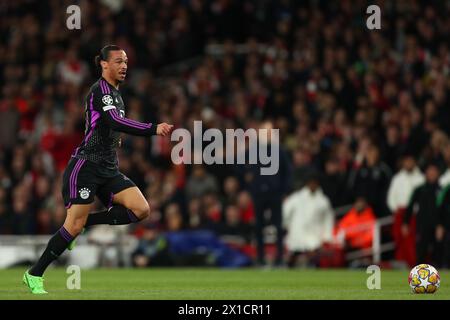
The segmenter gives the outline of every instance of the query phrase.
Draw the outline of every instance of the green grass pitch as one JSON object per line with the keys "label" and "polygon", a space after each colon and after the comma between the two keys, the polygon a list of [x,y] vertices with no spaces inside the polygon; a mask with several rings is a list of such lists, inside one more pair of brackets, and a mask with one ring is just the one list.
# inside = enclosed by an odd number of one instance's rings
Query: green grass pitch
{"label": "green grass pitch", "polygon": [[340,299],[350,300],[365,299],[394,299],[399,300],[412,299],[421,300],[450,299],[450,271],[441,271],[441,286],[435,294],[421,295],[411,293],[407,282],[408,270],[397,271],[387,270],[381,271],[381,290],[368,290],[366,284],[367,279],[370,275],[363,270],[323,270],[301,269],[292,270],[278,269],[273,270],[253,269],[226,270],[218,269],[187,268],[173,269],[98,269],[81,271],[81,290],[70,290],[65,287],[68,275],[63,268],[51,268],[46,272],[45,283],[48,295],[40,296],[32,295],[21,281],[24,268],[0,270],[0,300],[11,299],[160,299],[168,300],[214,299],[234,300],[247,299],[251,300],[300,299]]}

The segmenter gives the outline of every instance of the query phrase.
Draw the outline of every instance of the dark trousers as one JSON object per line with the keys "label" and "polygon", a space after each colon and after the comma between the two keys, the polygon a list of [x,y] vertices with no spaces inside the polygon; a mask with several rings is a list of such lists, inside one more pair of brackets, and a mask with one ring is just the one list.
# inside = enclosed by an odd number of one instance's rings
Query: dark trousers
{"label": "dark trousers", "polygon": [[426,263],[431,263],[435,264],[440,258],[438,253],[440,245],[437,246],[435,235],[435,227],[427,227],[429,228],[418,229],[416,236],[416,259],[417,264]]}
{"label": "dark trousers", "polygon": [[276,229],[276,250],[275,265],[281,265],[283,257],[283,243],[282,220],[282,214],[281,210],[282,206],[282,201],[281,197],[271,195],[270,197],[266,195],[253,195],[253,198],[255,206],[255,230],[257,250],[257,262],[260,264],[265,264],[264,236],[263,233],[264,228],[267,224],[265,218],[265,211],[270,209],[270,223],[274,225]]}
{"label": "dark trousers", "polygon": [[319,250],[315,250],[313,251],[309,251],[305,252],[297,251],[291,252],[287,260],[287,265],[289,268],[293,268],[297,266],[298,260],[301,255],[303,257],[307,267],[318,267],[320,264],[320,254]]}
{"label": "dark trousers", "polygon": [[450,268],[450,232],[446,229],[444,237],[441,241],[436,243],[436,255],[438,259],[436,265],[436,267],[441,268],[446,268],[446,269]]}

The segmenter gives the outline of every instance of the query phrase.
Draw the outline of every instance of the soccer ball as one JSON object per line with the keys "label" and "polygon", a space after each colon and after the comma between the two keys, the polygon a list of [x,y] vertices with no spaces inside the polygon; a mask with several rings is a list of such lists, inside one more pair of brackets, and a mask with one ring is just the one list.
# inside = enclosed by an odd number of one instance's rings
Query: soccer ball
{"label": "soccer ball", "polygon": [[419,264],[412,269],[409,274],[408,281],[413,293],[421,294],[426,293],[435,293],[440,285],[440,277],[438,271],[432,266],[428,264]]}

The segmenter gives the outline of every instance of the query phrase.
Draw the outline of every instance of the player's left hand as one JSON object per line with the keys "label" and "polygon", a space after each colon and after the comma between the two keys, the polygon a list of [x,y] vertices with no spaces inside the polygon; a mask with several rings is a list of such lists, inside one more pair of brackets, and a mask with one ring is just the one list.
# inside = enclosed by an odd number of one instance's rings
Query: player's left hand
{"label": "player's left hand", "polygon": [[157,125],[156,134],[158,135],[165,136],[170,133],[173,128],[173,125],[170,125],[164,122]]}

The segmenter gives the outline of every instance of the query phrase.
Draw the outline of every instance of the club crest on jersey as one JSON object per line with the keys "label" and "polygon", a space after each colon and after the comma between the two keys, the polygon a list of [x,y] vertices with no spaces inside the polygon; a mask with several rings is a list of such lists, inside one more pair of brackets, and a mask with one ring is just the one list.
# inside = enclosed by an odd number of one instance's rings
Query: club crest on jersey
{"label": "club crest on jersey", "polygon": [[109,95],[104,95],[102,98],[102,102],[106,105],[110,105],[113,104],[113,98]]}
{"label": "club crest on jersey", "polygon": [[90,194],[90,190],[87,188],[83,188],[79,190],[80,197],[85,200],[86,199],[88,198]]}

